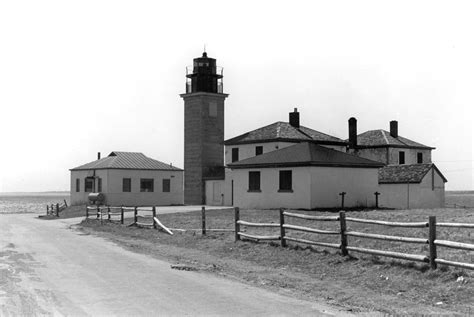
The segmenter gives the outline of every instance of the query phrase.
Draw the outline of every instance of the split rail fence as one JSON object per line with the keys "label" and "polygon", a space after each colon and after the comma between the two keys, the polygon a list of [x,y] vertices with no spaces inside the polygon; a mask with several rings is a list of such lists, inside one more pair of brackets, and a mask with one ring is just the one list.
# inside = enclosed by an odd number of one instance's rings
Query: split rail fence
{"label": "split rail fence", "polygon": [[[457,262],[438,258],[437,253],[437,247],[444,247],[470,251],[474,251],[474,244],[463,243],[437,239],[436,234],[437,227],[461,228],[474,228],[474,223],[436,223],[436,216],[430,216],[427,222],[394,222],[346,217],[345,212],[341,211],[339,215],[331,216],[315,216],[290,212],[280,209],[280,223],[254,223],[241,220],[239,208],[235,208],[235,241],[245,238],[258,241],[271,240],[280,240],[281,246],[286,247],[288,241],[337,249],[341,251],[342,256],[347,256],[349,251],[413,261],[429,263],[431,269],[436,269],[438,264],[447,265],[474,270],[474,263]],[[362,238],[372,239],[429,245],[429,255],[412,254],[382,250],[369,249],[348,245],[348,236],[352,236]],[[348,222],[395,227],[410,228],[414,229],[427,228],[428,234],[428,238],[422,238],[386,235],[354,231],[348,230],[347,225]],[[339,230],[324,230],[284,223],[287,218],[292,218],[301,219],[314,222],[339,222]],[[329,235],[338,236],[339,243],[331,243],[319,241],[302,239],[290,234],[295,231],[310,233],[320,235]],[[274,228],[280,228],[278,235],[258,235],[245,233],[241,231],[241,227]]]}
{"label": "split rail fence", "polygon": [[64,203],[59,203],[48,205],[46,207],[46,214],[49,215],[54,215],[57,217],[59,217],[59,213],[68,207],[66,200],[63,200]]}
{"label": "split rail fence", "polygon": [[[121,224],[125,224],[124,223],[125,212],[133,212],[133,222],[127,226],[134,226],[151,227],[156,230],[159,227],[172,236],[174,233],[160,222],[156,215],[156,207],[154,206],[150,208],[130,207],[126,207],[122,206],[118,207],[110,206],[86,206],[86,218],[90,218],[91,213],[96,215],[96,219],[100,220],[101,224],[105,217],[109,221],[120,221]],[[119,219],[112,219],[112,217],[116,217],[119,216]]]}

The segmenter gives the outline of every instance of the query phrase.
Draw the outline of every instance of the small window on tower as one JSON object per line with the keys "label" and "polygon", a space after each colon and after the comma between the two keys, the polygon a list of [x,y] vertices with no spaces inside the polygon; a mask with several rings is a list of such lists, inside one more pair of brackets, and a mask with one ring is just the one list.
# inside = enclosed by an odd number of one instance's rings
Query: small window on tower
{"label": "small window on tower", "polygon": [[422,164],[423,162],[423,153],[419,152],[418,154],[417,152],[417,162],[418,164]]}
{"label": "small window on tower", "polygon": [[237,148],[232,148],[232,162],[238,161],[239,159],[239,149]]}
{"label": "small window on tower", "polygon": [[404,151],[400,151],[399,154],[399,164],[405,164],[405,153]]}
{"label": "small window on tower", "polygon": [[209,104],[209,116],[212,117],[217,117],[217,102],[213,101],[212,100]]}
{"label": "small window on tower", "polygon": [[256,146],[255,151],[255,155],[257,156],[263,154],[263,146]]}

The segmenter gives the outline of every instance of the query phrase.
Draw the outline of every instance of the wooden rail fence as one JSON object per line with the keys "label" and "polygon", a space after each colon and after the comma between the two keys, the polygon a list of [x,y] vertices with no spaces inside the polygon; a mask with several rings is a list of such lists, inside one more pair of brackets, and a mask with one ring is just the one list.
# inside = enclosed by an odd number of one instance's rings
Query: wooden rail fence
{"label": "wooden rail fence", "polygon": [[[91,212],[95,212],[96,218],[102,222],[105,216],[108,221],[112,221],[111,216],[120,216],[120,223],[124,225],[124,213],[127,211],[133,211],[133,222],[127,226],[136,226],[151,227],[156,230],[159,227],[172,236],[174,233],[160,222],[156,215],[156,207],[152,206],[151,208],[141,207],[126,207],[122,206],[118,207],[108,206],[86,206],[86,218],[89,218]],[[151,222],[142,222],[145,220],[151,220]]]}
{"label": "wooden rail fence", "polygon": [[[394,222],[346,217],[345,212],[341,211],[338,216],[318,216],[308,215],[290,212],[280,209],[280,223],[254,223],[241,220],[239,208],[235,208],[235,241],[245,238],[258,241],[269,240],[280,240],[281,246],[286,247],[288,241],[331,248],[340,249],[343,256],[348,255],[350,251],[414,261],[429,263],[431,269],[437,269],[437,264],[441,264],[474,270],[474,263],[457,262],[438,258],[437,253],[437,247],[445,247],[463,250],[474,251],[474,244],[465,243],[436,239],[436,227],[467,228],[474,228],[474,223],[436,223],[436,216],[430,216],[427,222]],[[429,245],[429,255],[412,254],[381,250],[370,249],[353,246],[348,246],[348,236],[371,239]],[[347,230],[347,223],[351,222],[393,227],[397,227],[417,229],[423,228],[428,229],[428,238],[421,238],[385,235]],[[285,224],[285,218],[295,218],[308,221],[325,222],[339,222],[339,230],[325,230],[289,224]],[[290,235],[295,231],[304,232],[319,235],[327,235],[340,236],[339,243],[330,243],[321,241],[302,239]],[[279,235],[262,235],[248,234],[241,231],[241,227],[274,228],[280,228]]]}
{"label": "wooden rail fence", "polygon": [[54,215],[57,217],[59,217],[59,213],[68,207],[67,202],[66,200],[63,200],[64,203],[59,204],[59,203],[48,205],[46,207],[46,214],[49,215]]}

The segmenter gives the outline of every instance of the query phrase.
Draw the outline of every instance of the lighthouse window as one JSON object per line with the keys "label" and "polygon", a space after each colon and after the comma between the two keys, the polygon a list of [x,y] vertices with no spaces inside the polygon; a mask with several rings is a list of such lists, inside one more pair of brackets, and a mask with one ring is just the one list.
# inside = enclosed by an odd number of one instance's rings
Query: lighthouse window
{"label": "lighthouse window", "polygon": [[209,116],[212,117],[217,117],[217,102],[214,101],[209,103]]}

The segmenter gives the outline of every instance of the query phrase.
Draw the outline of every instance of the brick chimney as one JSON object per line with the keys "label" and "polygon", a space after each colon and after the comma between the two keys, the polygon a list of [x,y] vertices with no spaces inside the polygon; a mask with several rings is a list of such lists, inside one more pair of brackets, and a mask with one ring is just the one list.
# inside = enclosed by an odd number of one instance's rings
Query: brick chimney
{"label": "brick chimney", "polygon": [[356,118],[352,117],[348,120],[349,132],[349,148],[354,149],[357,147],[357,122]]}
{"label": "brick chimney", "polygon": [[297,108],[294,108],[294,112],[290,112],[289,115],[289,121],[290,125],[296,128],[299,128],[300,126],[300,122],[299,111],[298,113]]}
{"label": "brick chimney", "polygon": [[398,122],[394,120],[392,121],[390,121],[390,135],[395,138],[398,138]]}

